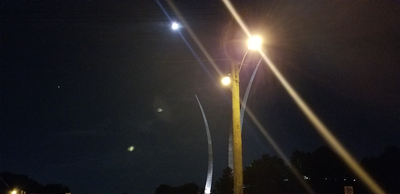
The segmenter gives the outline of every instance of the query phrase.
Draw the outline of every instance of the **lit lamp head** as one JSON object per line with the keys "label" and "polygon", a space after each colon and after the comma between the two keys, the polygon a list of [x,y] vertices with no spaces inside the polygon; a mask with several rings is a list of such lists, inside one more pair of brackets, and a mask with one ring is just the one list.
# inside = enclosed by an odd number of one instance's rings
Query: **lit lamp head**
{"label": "lit lamp head", "polygon": [[229,85],[231,81],[230,76],[227,76],[223,78],[222,79],[221,81],[223,85]]}
{"label": "lit lamp head", "polygon": [[251,50],[257,50],[261,49],[262,42],[263,42],[261,37],[257,36],[254,36],[250,37],[247,43],[248,45],[248,49]]}

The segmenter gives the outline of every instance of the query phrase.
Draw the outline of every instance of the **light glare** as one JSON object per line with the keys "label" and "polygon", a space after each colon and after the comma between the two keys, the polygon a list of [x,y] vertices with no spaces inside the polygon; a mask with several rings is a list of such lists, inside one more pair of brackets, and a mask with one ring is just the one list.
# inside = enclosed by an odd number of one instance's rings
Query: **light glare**
{"label": "light glare", "polygon": [[179,28],[179,24],[175,22],[173,22],[171,26],[173,30],[175,30]]}
{"label": "light glare", "polygon": [[251,50],[257,50],[261,48],[262,41],[261,37],[257,36],[252,36],[254,37],[249,38],[248,43],[248,49]]}
{"label": "light glare", "polygon": [[[303,100],[291,86],[276,68],[274,64],[266,57],[264,53],[260,51],[260,53],[270,68],[273,72],[278,78],[281,83],[299,107],[311,122],[320,134],[325,140],[341,157],[346,163],[353,171],[373,192],[378,193],[385,193],[383,190],[369,175],[356,161],[353,157],[341,144],[328,129],[319,119]],[[250,37],[251,37],[248,29],[237,13],[232,5],[229,0],[223,0],[224,3],[242,29]],[[310,188],[306,185],[303,185],[307,188]],[[274,146],[274,148],[280,148],[275,146]]]}
{"label": "light glare", "polygon": [[228,76],[223,78],[222,79],[221,81],[223,85],[229,85],[231,81],[230,77]]}

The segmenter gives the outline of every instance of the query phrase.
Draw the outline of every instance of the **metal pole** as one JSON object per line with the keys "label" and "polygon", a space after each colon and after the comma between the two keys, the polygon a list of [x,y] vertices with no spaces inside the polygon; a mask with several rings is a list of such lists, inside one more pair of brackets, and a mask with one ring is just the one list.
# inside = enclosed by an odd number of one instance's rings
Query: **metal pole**
{"label": "metal pole", "polygon": [[208,158],[209,156],[208,165],[208,170],[206,182],[204,190],[204,194],[209,194],[211,193],[211,189],[213,172],[213,160],[212,143],[211,136],[209,127],[207,119],[202,106],[199,99],[198,98],[196,94],[195,96],[202,114],[206,130],[208,143]]}
{"label": "metal pole", "polygon": [[240,112],[240,104],[239,81],[239,71],[238,65],[233,61],[231,65],[232,71],[232,117],[233,123],[232,127],[233,133],[233,168],[234,190],[234,194],[243,194],[243,175],[242,152],[242,139],[241,135]]}

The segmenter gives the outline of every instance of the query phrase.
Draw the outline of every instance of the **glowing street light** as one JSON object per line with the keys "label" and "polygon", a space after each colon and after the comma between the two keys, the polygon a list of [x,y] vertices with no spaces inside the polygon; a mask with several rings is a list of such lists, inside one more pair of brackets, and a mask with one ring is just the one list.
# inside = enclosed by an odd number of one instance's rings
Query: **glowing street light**
{"label": "glowing street light", "polygon": [[229,76],[227,76],[223,78],[222,79],[221,81],[223,85],[229,85],[231,82],[231,80]]}
{"label": "glowing street light", "polygon": [[262,42],[263,42],[261,37],[257,36],[252,36],[254,37],[250,37],[247,43],[248,45],[248,49],[251,50],[259,50],[261,48]]}
{"label": "glowing street light", "polygon": [[[247,42],[248,48],[248,49],[244,55],[242,60],[240,64],[238,70],[240,74],[241,67],[243,66],[243,63],[247,54],[249,50],[260,50],[263,42],[262,38],[259,36],[253,36],[249,38]],[[221,81],[223,85],[227,85],[231,84],[231,79],[230,74],[228,76],[224,77],[223,77]]]}

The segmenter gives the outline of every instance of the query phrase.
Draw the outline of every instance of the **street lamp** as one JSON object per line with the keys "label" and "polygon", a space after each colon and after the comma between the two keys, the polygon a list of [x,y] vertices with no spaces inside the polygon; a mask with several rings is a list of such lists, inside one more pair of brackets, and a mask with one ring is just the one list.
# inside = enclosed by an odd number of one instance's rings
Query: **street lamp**
{"label": "street lamp", "polygon": [[223,85],[229,85],[231,82],[230,76],[229,75],[223,78],[222,79],[221,81]]}
{"label": "street lamp", "polygon": [[[247,50],[239,66],[236,62],[231,62],[231,74],[230,79],[233,81],[227,82],[228,77],[223,79],[223,83],[231,83],[232,97],[232,119],[233,123],[232,127],[233,133],[232,132],[233,140],[233,166],[234,194],[243,194],[243,173],[242,150],[242,140],[241,133],[240,110],[240,104],[239,81],[239,74],[245,58],[248,52]],[[248,50],[256,50],[260,49],[262,41],[260,37],[257,36],[249,38],[248,43]]]}
{"label": "street lamp", "polygon": [[[242,66],[246,56],[249,50],[260,50],[263,41],[261,37],[257,36],[253,36],[249,38],[247,42],[248,48],[248,49],[244,55],[244,56],[239,66],[239,73]],[[221,81],[223,85],[230,85],[231,81],[230,74],[229,75],[222,78]]]}
{"label": "street lamp", "polygon": [[262,41],[261,37],[257,36],[254,36],[250,38],[249,39],[247,43],[248,43],[248,49],[251,50],[259,50],[261,47]]}

